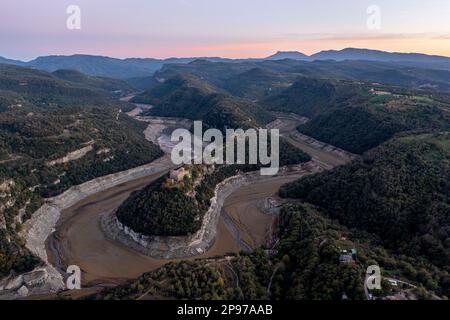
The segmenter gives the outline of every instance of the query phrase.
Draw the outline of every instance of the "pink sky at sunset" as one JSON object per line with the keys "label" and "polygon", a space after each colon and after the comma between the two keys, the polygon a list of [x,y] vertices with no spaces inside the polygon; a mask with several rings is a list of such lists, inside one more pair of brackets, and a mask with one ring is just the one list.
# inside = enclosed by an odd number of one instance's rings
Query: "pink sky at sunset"
{"label": "pink sky at sunset", "polygon": [[[57,2],[49,0],[34,1],[30,0],[3,0],[0,14],[0,56],[23,59],[31,59],[41,55],[60,54],[97,54],[122,58],[129,57],[148,57],[163,58],[170,57],[217,56],[233,58],[264,57],[277,51],[296,50],[308,54],[324,50],[352,47],[401,52],[417,52],[450,56],[450,0],[431,0],[427,1],[413,0],[380,0],[376,1],[360,0],[333,1],[317,0],[313,2],[304,0],[249,0],[245,1],[231,0],[227,1],[211,0],[131,0],[127,1],[111,0],[62,0]],[[71,4],[80,6],[82,26],[81,30],[67,30],[66,25],[66,7]],[[381,26],[379,30],[369,30],[366,23],[368,18],[367,8],[374,3],[381,9]]]}

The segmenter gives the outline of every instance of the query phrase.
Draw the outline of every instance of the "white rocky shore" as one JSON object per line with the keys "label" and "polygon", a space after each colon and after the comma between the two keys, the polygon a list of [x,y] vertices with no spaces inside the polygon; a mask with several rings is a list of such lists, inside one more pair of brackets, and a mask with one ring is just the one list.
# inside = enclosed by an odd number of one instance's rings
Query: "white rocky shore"
{"label": "white rocky shore", "polygon": [[[217,185],[211,203],[210,207],[203,217],[201,228],[193,235],[182,237],[164,237],[156,236],[152,237],[143,235],[122,224],[117,218],[114,211],[108,212],[104,212],[101,217],[100,225],[105,235],[112,240],[116,240],[127,246],[144,254],[155,258],[164,259],[186,258],[200,255],[206,252],[213,244],[216,236],[219,219],[225,199],[235,191],[241,187],[255,183],[273,179],[273,176],[261,176],[259,172],[241,174],[228,178]],[[292,167],[288,169],[284,167],[277,176],[284,175],[301,175],[319,172],[323,169],[313,161],[304,164]]]}
{"label": "white rocky shore", "polygon": [[62,211],[72,206],[82,199],[94,194],[108,189],[123,183],[168,170],[173,167],[169,155],[167,155],[151,163],[139,167],[97,178],[80,185],[72,187],[60,195],[46,200],[46,203],[33,214],[31,219],[26,222],[20,235],[22,236],[26,243],[26,247],[43,261],[44,265],[37,268],[29,273],[4,279],[0,283],[0,299],[10,299],[19,298],[30,295],[60,291],[65,288],[63,276],[49,263],[46,250],[46,241],[54,229],[60,217]]}
{"label": "white rocky shore", "polygon": [[332,154],[338,157],[343,158],[347,158],[351,160],[354,160],[359,158],[359,156],[355,154],[351,153],[347,151],[326,143],[322,142],[311,137],[303,134],[299,132],[295,132],[291,134],[291,135],[295,140],[302,141],[314,148],[319,150],[323,150],[330,154]]}

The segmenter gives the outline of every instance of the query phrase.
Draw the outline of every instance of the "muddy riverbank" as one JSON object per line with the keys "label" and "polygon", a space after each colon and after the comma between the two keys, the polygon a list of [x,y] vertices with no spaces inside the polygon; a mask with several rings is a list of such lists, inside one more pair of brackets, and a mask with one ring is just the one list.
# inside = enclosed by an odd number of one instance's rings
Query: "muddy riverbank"
{"label": "muddy riverbank", "polygon": [[[63,272],[68,265],[78,265],[82,271],[82,284],[86,287],[100,285],[114,285],[133,278],[175,260],[150,257],[141,253],[118,241],[107,237],[101,229],[101,216],[106,212],[115,210],[134,190],[139,190],[165,173],[170,169],[170,161],[155,171],[148,171],[140,176],[135,174],[132,178],[110,184],[105,184],[104,188],[86,192],[81,192],[82,196],[65,202],[62,207],[58,207],[57,214],[49,221],[43,220],[44,231],[39,233],[37,251],[49,261],[48,266]],[[233,190],[223,199],[224,203],[220,207],[220,213],[208,228],[214,227],[215,232],[213,241],[205,248],[204,253],[189,257],[191,259],[215,257],[246,250],[253,250],[265,242],[272,229],[275,217],[264,213],[261,209],[261,203],[269,197],[274,197],[280,186],[297,179],[306,173],[297,172],[290,174],[285,173],[268,180],[255,182],[250,185],[242,185]],[[308,145],[308,141],[294,141],[305,151],[313,155],[315,166],[323,168],[328,168],[345,163],[351,160],[329,150]],[[155,140],[160,144],[169,133],[172,123],[162,123],[163,119],[142,117],[141,121],[150,123],[145,133],[148,140]],[[287,115],[276,126],[293,128],[304,119]],[[33,234],[28,227],[24,232],[26,238]],[[178,119],[167,119],[174,122],[173,126],[179,126]],[[138,117],[138,110],[132,115]],[[37,214],[35,219],[40,219]]]}

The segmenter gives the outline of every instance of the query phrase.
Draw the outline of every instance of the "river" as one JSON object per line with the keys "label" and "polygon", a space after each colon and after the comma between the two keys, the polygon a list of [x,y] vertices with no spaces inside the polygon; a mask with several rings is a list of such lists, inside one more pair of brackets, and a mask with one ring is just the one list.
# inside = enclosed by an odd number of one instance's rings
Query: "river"
{"label": "river", "polygon": [[[100,228],[99,220],[102,213],[118,207],[133,191],[138,190],[166,173],[172,166],[168,157],[167,170],[142,178],[121,184],[83,199],[71,207],[63,211],[54,232],[47,241],[47,252],[50,262],[62,271],[69,265],[78,265],[82,271],[82,281],[83,287],[109,284],[114,285],[139,276],[143,273],[153,270],[169,262],[171,260],[157,259],[143,255],[115,241],[107,239]],[[250,185],[241,187],[230,195],[225,201],[219,222],[217,236],[213,245],[206,253],[195,258],[215,257],[242,250],[252,250],[264,244],[275,222],[276,216],[263,213],[260,209],[261,202],[268,197],[276,197],[276,193],[280,186],[299,178],[306,173],[295,173],[287,175],[277,176]],[[347,162],[350,160],[338,157],[325,151],[316,149],[302,142],[297,141],[296,145],[313,155],[318,161],[330,167]],[[281,120],[280,126],[293,127],[299,119],[287,117]],[[280,130],[285,133],[290,130]]]}

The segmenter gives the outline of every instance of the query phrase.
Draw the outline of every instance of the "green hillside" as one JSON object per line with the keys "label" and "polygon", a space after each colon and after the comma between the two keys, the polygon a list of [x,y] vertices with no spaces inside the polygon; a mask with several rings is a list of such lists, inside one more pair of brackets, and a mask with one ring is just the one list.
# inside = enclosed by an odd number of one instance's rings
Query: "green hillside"
{"label": "green hillside", "polygon": [[14,93],[20,95],[22,99],[26,100],[35,107],[61,107],[75,105],[81,106],[90,104],[105,105],[105,97],[104,92],[100,92],[94,88],[90,89],[85,87],[75,86],[71,83],[64,81],[49,73],[41,71],[10,65],[0,65],[0,92],[3,94],[10,94]]}
{"label": "green hillside", "polygon": [[51,74],[59,79],[64,80],[68,82],[74,86],[86,87],[92,90],[96,89],[105,91],[109,94],[117,96],[121,94],[127,94],[131,93],[135,90],[125,81],[111,78],[90,76],[74,70],[57,70]]}
{"label": "green hillside", "polygon": [[[362,160],[331,171],[308,177],[282,187],[279,194],[284,197],[298,198],[320,207],[332,218],[351,228],[366,231],[375,236],[380,243],[394,252],[416,259],[426,265],[433,275],[427,279],[427,288],[437,290],[446,295],[449,295],[449,245],[448,241],[450,204],[449,200],[450,192],[450,133],[405,136],[392,140],[367,153]],[[415,278],[420,279],[421,275],[417,273]]]}
{"label": "green hillside", "polygon": [[273,111],[292,112],[307,117],[313,117],[333,109],[356,104],[362,104],[366,99],[364,95],[364,87],[356,83],[345,81],[340,81],[324,80],[312,78],[298,78],[292,85],[280,93],[272,95],[261,102],[268,108]]}
{"label": "green hillside", "polygon": [[[359,232],[355,232],[325,217],[318,211],[307,205],[295,205],[283,208],[280,214],[276,236],[280,240],[269,256],[267,251],[261,249],[249,254],[230,255],[228,259],[221,258],[170,263],[154,271],[146,273],[137,279],[117,287],[106,289],[93,297],[97,299],[136,299],[140,298],[163,299],[194,299],[198,300],[217,299],[243,300],[247,299],[308,300],[342,300],[344,296],[350,300],[365,300],[363,285],[367,267],[374,264],[381,265],[383,276],[391,276],[409,281],[412,266],[404,256],[393,256]],[[384,296],[392,294],[396,291],[387,281],[383,281],[382,290],[373,290],[374,295]],[[340,261],[342,250],[357,250],[356,258],[346,263]],[[425,271],[419,271],[425,276],[416,282],[419,286],[418,292],[426,292],[418,298],[428,298],[430,294],[419,285],[427,282],[426,277],[430,275]]]}
{"label": "green hillside", "polygon": [[[95,86],[91,88],[89,82],[75,84],[57,78],[51,74],[30,69],[1,65],[0,70],[0,247],[0,276],[8,275],[11,271],[20,272],[30,270],[38,261],[27,252],[22,241],[16,236],[23,224],[42,203],[44,198],[57,195],[71,187],[97,177],[138,166],[152,161],[162,155],[162,151],[155,145],[145,140],[143,132],[147,125],[132,119],[119,111],[124,105],[110,98],[110,93]],[[67,161],[62,158],[74,152],[79,152],[80,157]]]}
{"label": "green hillside", "polygon": [[268,96],[281,91],[292,84],[295,77],[288,74],[284,74],[257,67],[230,77],[223,83],[222,88],[233,95],[252,100],[261,100]]}
{"label": "green hillside", "polygon": [[375,93],[369,93],[366,97],[367,101],[361,104],[353,104],[352,100],[348,101],[348,106],[334,109],[318,115],[305,124],[298,128],[300,132],[352,152],[360,154],[375,147],[391,138],[397,133],[407,131],[425,131],[446,130],[450,128],[450,97],[430,94],[383,86],[385,87],[372,87]]}

